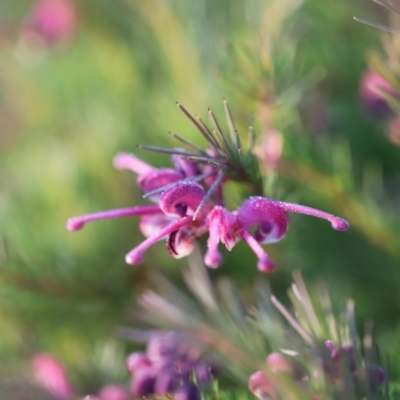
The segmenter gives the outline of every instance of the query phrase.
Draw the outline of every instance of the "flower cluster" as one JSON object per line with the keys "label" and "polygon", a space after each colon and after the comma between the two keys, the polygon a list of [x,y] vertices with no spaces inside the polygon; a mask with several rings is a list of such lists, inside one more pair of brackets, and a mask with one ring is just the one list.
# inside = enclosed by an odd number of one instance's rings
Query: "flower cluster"
{"label": "flower cluster", "polygon": [[211,383],[216,371],[216,367],[203,361],[198,350],[189,348],[182,340],[178,332],[170,332],[159,335],[157,335],[150,339],[145,352],[136,352],[131,354],[127,360],[127,368],[132,377],[131,390],[135,397],[141,397],[151,395],[164,395],[173,393],[175,399],[188,400],[197,400],[201,398],[199,389]]}
{"label": "flower cluster", "polygon": [[[210,135],[199,124],[198,128],[208,137],[211,144],[207,152],[198,149],[198,153],[191,153],[179,148],[171,149],[145,148],[172,154],[173,168],[156,168],[144,162],[132,154],[120,153],[114,158],[114,166],[118,169],[129,169],[138,175],[137,186],[144,193],[144,197],[156,204],[107,211],[71,218],[67,224],[67,229],[73,231],[81,229],[87,222],[104,219],[140,215],[139,228],[147,239],[128,253],[125,260],[129,264],[141,263],[145,251],[161,239],[166,238],[168,251],[175,259],[189,255],[193,250],[197,239],[206,233],[209,235],[207,244],[208,248],[204,258],[205,265],[215,268],[221,263],[222,257],[218,247],[220,241],[230,251],[240,239],[247,243],[258,259],[258,269],[263,272],[271,272],[275,265],[262,248],[262,244],[277,242],[284,238],[289,225],[288,212],[301,213],[328,220],[335,230],[346,230],[349,226],[346,220],[307,206],[278,201],[268,198],[257,196],[246,199],[240,207],[230,212],[224,205],[223,187],[229,178],[244,176],[244,169],[241,163],[239,168],[229,155],[234,150],[222,145],[218,146],[215,139],[210,139]],[[220,136],[224,138],[220,143],[227,143],[227,138]]]}
{"label": "flower cluster", "polygon": [[[69,380],[66,371],[59,361],[53,356],[47,353],[37,353],[32,360],[32,364],[34,376],[38,384],[46,390],[54,399],[65,400],[76,399],[76,392]],[[110,384],[101,388],[96,395],[89,395],[82,398],[82,400],[129,400],[131,397],[123,386]]]}
{"label": "flower cluster", "polygon": [[[175,400],[201,400],[200,390],[210,384],[217,373],[218,367],[212,362],[207,363],[202,357],[198,348],[194,348],[183,342],[182,336],[176,332],[166,332],[162,331],[151,336],[147,343],[146,352],[134,352],[127,358],[126,365],[128,372],[132,377],[130,389],[120,385],[110,384],[104,386],[94,395],[83,396],[81,400],[125,400],[152,395],[165,395],[173,393]],[[32,360],[32,366],[34,377],[37,383],[41,387],[55,399],[64,400],[78,399],[76,390],[71,384],[64,367],[54,356],[48,353],[37,353]]]}
{"label": "flower cluster", "polygon": [[[370,365],[363,367],[357,367],[355,347],[351,344],[347,344],[337,347],[330,341],[326,341],[325,344],[328,354],[321,355],[320,363],[326,380],[334,385],[340,393],[352,394],[352,398],[360,399],[369,393],[376,393],[384,384],[386,380],[386,375],[383,369],[378,366]],[[319,376],[315,370],[312,374],[307,373],[306,369],[297,361],[295,357],[277,352],[271,354],[267,357],[266,362],[269,373],[268,375],[262,371],[258,371],[252,374],[249,379],[249,390],[260,399],[267,400],[279,398],[277,388],[272,377],[290,377],[300,387],[307,391],[309,388],[309,381],[314,376]]]}

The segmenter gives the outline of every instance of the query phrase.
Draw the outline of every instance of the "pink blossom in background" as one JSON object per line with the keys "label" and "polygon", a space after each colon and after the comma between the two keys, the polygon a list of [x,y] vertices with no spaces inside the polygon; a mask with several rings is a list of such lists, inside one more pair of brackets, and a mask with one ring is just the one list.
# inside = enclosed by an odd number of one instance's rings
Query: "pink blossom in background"
{"label": "pink blossom in background", "polygon": [[262,371],[256,371],[249,377],[248,384],[249,389],[258,399],[263,400],[267,400],[275,398],[276,394],[276,390],[274,386],[270,380],[266,376]]}
{"label": "pink blossom in background", "polygon": [[[37,353],[32,360],[33,374],[38,384],[57,400],[65,400],[76,399],[77,394],[69,381],[65,370],[61,363],[53,356],[48,353]],[[87,395],[81,398],[87,400],[130,400],[131,398],[127,388],[120,385],[109,384],[101,388],[96,395]]]}
{"label": "pink blossom in background", "polygon": [[283,136],[280,132],[274,129],[267,129],[262,133],[261,140],[260,144],[256,147],[256,154],[260,161],[261,168],[263,172],[268,173],[276,169],[281,159],[284,141]]}
{"label": "pink blossom in background", "polygon": [[50,354],[46,353],[38,353],[32,358],[32,363],[34,375],[39,385],[46,389],[49,393],[57,398],[62,400],[70,398],[74,391],[68,379],[64,368],[58,360]]}
{"label": "pink blossom in background", "polygon": [[384,96],[383,92],[389,93],[392,95],[399,95],[398,91],[386,80],[372,69],[367,69],[362,76],[360,84],[360,98],[363,107],[368,114],[375,117],[382,117],[390,113],[390,108]]}
{"label": "pink blossom in background", "polygon": [[74,37],[76,30],[76,10],[72,3],[68,0],[39,0],[33,7],[27,19],[25,27],[25,35],[35,34],[42,38],[48,45],[58,45],[68,43]]}
{"label": "pink blossom in background", "polygon": [[[323,368],[324,378],[342,388],[344,394],[346,387],[346,379],[350,381],[358,397],[350,397],[359,399],[376,392],[383,387],[386,380],[386,373],[381,367],[374,365],[370,365],[361,367],[357,367],[356,360],[356,351],[354,346],[350,344],[345,344],[337,347],[330,341],[326,341],[325,345],[330,355],[320,355],[320,361]],[[288,379],[305,390],[304,398],[311,398],[308,394],[313,385],[310,385],[311,380],[320,373],[316,370],[307,372],[303,365],[298,361],[296,356],[288,356],[278,352],[274,352],[269,355],[266,360],[266,370],[254,372],[248,379],[248,386],[250,391],[261,400],[273,400],[282,398],[279,392],[279,388],[282,383],[282,378]],[[316,396],[314,398],[320,399],[320,396]]]}
{"label": "pink blossom in background", "polygon": [[173,399],[192,400],[199,400],[200,396],[199,388],[203,388],[210,385],[213,381],[214,377],[218,375],[219,365],[214,361],[203,357],[199,348],[192,347],[185,342],[185,337],[178,332],[161,332],[155,333],[148,339],[146,348],[144,352],[135,352],[130,355],[126,362],[127,370],[131,374],[132,378],[130,389],[135,398],[150,396],[162,396],[171,395]]}
{"label": "pink blossom in background", "polygon": [[130,397],[127,391],[124,387],[117,385],[108,385],[103,387],[100,391],[97,396],[100,400],[128,400],[131,398]]}
{"label": "pink blossom in background", "polygon": [[297,383],[301,384],[305,374],[305,372],[300,365],[296,362],[294,358],[286,356],[278,352],[270,353],[266,360],[266,365],[270,373],[268,376],[261,370],[255,372],[249,377],[248,384],[249,390],[257,397],[261,400],[278,399],[276,384],[272,378],[276,375],[285,374],[292,377]]}

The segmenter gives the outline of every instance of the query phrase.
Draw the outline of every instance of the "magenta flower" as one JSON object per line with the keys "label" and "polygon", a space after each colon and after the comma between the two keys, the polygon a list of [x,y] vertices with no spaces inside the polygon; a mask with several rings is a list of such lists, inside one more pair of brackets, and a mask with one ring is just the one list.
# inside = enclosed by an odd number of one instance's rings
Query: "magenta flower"
{"label": "magenta flower", "polygon": [[198,348],[194,348],[185,343],[184,336],[177,332],[161,332],[154,335],[148,340],[145,352],[137,352],[133,353],[128,357],[126,365],[128,370],[132,377],[131,386],[131,391],[135,397],[152,396],[165,396],[172,393],[174,398],[179,398],[178,394],[182,397],[189,390],[187,394],[188,399],[197,399],[200,394],[199,389],[209,385],[217,372],[217,369],[214,362],[208,361],[201,356],[201,352]]}
{"label": "magenta flower", "polygon": [[25,26],[26,33],[33,33],[39,35],[48,45],[56,45],[65,43],[70,41],[74,35],[76,30],[76,12],[72,3],[68,0],[40,0],[35,3],[32,9]]}
{"label": "magenta flower", "polygon": [[57,359],[50,354],[46,353],[38,353],[33,357],[32,362],[33,372],[38,384],[48,391],[54,397],[61,400],[65,400],[70,398],[74,392],[74,390],[68,379],[65,369]]}
{"label": "magenta flower", "polygon": [[267,400],[274,399],[276,395],[276,390],[274,386],[270,380],[266,376],[262,371],[256,371],[249,377],[248,384],[249,389],[258,399],[263,400]]}
{"label": "magenta flower", "polygon": [[[222,242],[229,251],[242,238],[258,257],[258,269],[263,272],[270,272],[274,267],[273,263],[260,245],[280,241],[285,235],[289,225],[288,212],[296,212],[328,220],[335,230],[345,230],[350,226],[345,220],[330,214],[305,206],[277,201],[262,197],[252,197],[245,201],[236,211],[232,212],[207,198],[206,187],[192,180],[188,180],[184,173],[176,170],[168,169],[156,170],[134,157],[120,154],[113,163],[119,168],[128,168],[139,174],[138,185],[151,200],[157,201],[158,205],[147,205],[101,212],[72,218],[67,222],[67,228],[72,231],[80,229],[88,222],[96,220],[140,215],[140,229],[147,239],[128,253],[125,260],[129,264],[140,263],[146,250],[163,238],[167,238],[167,247],[171,255],[177,258],[189,255],[193,250],[195,242],[198,238],[207,232],[209,233],[208,250],[205,256],[205,263],[210,267],[217,267],[223,260],[218,248],[218,243]],[[254,234],[249,232],[255,227]],[[164,191],[158,190],[167,187]]]}
{"label": "magenta flower", "polygon": [[[127,264],[137,264],[141,262],[147,249],[165,237],[169,253],[176,258],[184,257],[192,253],[196,240],[208,232],[208,248],[204,260],[206,265],[213,268],[218,267],[223,259],[218,247],[220,241],[230,251],[239,240],[244,241],[258,257],[258,269],[263,272],[268,272],[274,269],[274,264],[265,252],[261,245],[280,241],[285,235],[289,225],[288,212],[300,213],[328,220],[334,229],[342,231],[348,229],[349,225],[345,220],[330,214],[305,206],[277,201],[262,197],[250,197],[236,210],[231,212],[224,207],[223,194],[223,186],[228,179],[251,181],[244,164],[243,155],[239,155],[239,160],[231,159],[214,143],[214,139],[208,139],[212,142],[210,148],[206,153],[199,148],[198,153],[190,153],[180,149],[164,149],[145,147],[150,150],[171,153],[174,168],[157,169],[130,154],[120,153],[114,158],[114,166],[118,169],[126,169],[138,174],[137,182],[138,188],[143,191],[144,197],[157,204],[139,206],[100,212],[72,218],[67,222],[67,229],[73,231],[81,229],[87,222],[104,219],[132,216],[140,216],[139,227],[146,239],[126,254]],[[230,149],[228,154],[234,153],[234,149]],[[224,142],[228,143],[225,137]]]}

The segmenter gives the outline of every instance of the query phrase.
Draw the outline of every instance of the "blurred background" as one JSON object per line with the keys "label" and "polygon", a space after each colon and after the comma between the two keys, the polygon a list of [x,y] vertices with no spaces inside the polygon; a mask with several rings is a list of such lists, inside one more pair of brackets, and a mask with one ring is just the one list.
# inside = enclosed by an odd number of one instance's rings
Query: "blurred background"
{"label": "blurred background", "polygon": [[[280,297],[290,284],[292,271],[299,269],[308,283],[326,282],[334,299],[354,298],[359,323],[372,318],[384,351],[400,348],[398,329],[400,304],[400,123],[396,115],[396,95],[400,89],[399,38],[353,20],[353,15],[385,24],[396,24],[396,16],[369,0],[323,2],[315,0],[233,0],[229,1],[130,0],[2,0],[0,8],[0,365],[7,371],[26,362],[37,350],[51,352],[69,366],[76,382],[88,392],[108,380],[124,380],[124,358],[131,345],[115,336],[115,325],[132,324],[128,313],[141,289],[147,285],[147,272],[157,268],[179,284],[184,261],[170,258],[162,242],[151,249],[140,266],[125,265],[124,255],[142,240],[135,218],[90,224],[83,230],[72,234],[64,229],[67,218],[85,213],[146,203],[140,196],[132,173],[115,171],[110,161],[118,151],[132,152],[155,166],[171,166],[169,157],[137,149],[138,144],[172,147],[178,145],[167,132],[172,131],[202,146],[204,141],[174,104],[177,100],[193,113],[206,117],[209,106],[223,121],[223,99],[228,99],[244,142],[250,119],[254,116],[257,139],[256,146],[264,179],[264,196],[313,206],[348,219],[352,228],[344,233],[332,230],[326,222],[300,215],[291,216],[291,228],[283,242],[267,246],[267,251],[276,262],[277,271],[267,277],[275,293]],[[241,243],[230,253],[224,251],[224,265],[211,273],[212,277],[230,276],[244,292],[249,292],[258,276],[255,256]],[[229,195],[229,208],[236,208],[248,194],[243,187],[232,186]]]}

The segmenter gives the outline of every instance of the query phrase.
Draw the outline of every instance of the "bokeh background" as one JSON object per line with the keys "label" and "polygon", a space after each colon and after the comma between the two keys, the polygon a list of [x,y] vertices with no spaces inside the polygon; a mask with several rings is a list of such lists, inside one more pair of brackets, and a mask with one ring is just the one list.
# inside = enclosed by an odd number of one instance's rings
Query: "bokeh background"
{"label": "bokeh background", "polygon": [[[147,285],[147,273],[156,267],[178,283],[185,261],[170,258],[162,241],[148,252],[143,265],[126,266],[123,255],[142,240],[136,219],[114,220],[91,224],[78,233],[66,232],[65,221],[71,216],[99,210],[144,204],[131,173],[116,171],[110,162],[117,151],[131,151],[156,166],[170,166],[169,157],[137,149],[138,144],[172,147],[178,145],[167,132],[172,131],[202,146],[204,141],[175,106],[177,100],[194,113],[206,117],[209,106],[223,120],[223,98],[228,100],[245,142],[249,120],[254,116],[257,136],[257,151],[263,168],[265,196],[314,206],[348,219],[352,228],[344,233],[333,231],[325,221],[293,214],[289,231],[284,241],[266,248],[278,267],[268,278],[276,295],[286,292],[293,270],[300,269],[307,283],[325,282],[335,300],[354,298],[360,327],[366,319],[373,319],[383,352],[399,348],[398,329],[400,306],[400,165],[399,131],[394,111],[389,110],[381,92],[372,102],[360,93],[363,76],[374,61],[395,87],[396,53],[398,38],[352,20],[353,15],[386,24],[396,24],[395,16],[371,1],[264,0],[198,1],[158,0],[69,0],[57,9],[37,5],[47,1],[1,0],[0,5],[0,363],[5,370],[21,364],[37,351],[50,351],[69,365],[76,381],[88,392],[108,380],[123,380],[126,348],[132,345],[115,336],[115,326],[134,323],[128,314],[138,292]],[[230,276],[242,291],[249,291],[257,277],[256,260],[248,248],[241,243],[230,253],[224,252],[225,262],[211,276]],[[247,193],[242,187],[229,187],[229,207],[237,207]]]}

